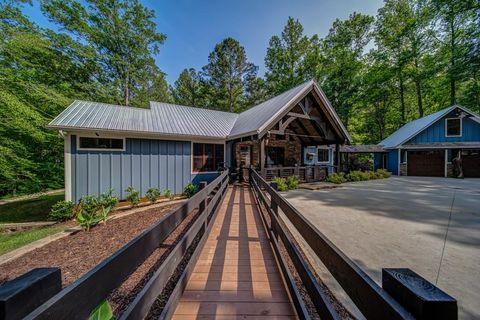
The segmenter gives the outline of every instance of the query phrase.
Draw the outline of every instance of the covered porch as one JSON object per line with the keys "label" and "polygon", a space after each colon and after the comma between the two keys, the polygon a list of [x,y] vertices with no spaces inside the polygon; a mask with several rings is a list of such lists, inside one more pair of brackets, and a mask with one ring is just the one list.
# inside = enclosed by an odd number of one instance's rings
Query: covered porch
{"label": "covered porch", "polygon": [[[245,169],[254,168],[268,181],[278,177],[286,178],[290,176],[295,176],[302,182],[323,181],[328,174],[339,170],[341,145],[350,142],[350,138],[335,112],[318,87],[315,85],[290,101],[276,116],[271,118],[258,133],[237,138],[227,143],[227,151],[229,148],[231,155],[231,168],[238,173],[240,177],[245,176]],[[313,146],[316,152],[311,152]],[[326,154],[320,150],[326,150]]]}

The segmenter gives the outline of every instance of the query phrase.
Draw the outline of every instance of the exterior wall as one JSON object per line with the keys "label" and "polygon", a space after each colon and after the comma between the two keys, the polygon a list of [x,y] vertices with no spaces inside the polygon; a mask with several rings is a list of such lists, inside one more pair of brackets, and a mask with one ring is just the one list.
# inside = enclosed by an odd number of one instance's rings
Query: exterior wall
{"label": "exterior wall", "polygon": [[471,142],[480,141],[480,124],[474,121],[469,118],[463,118],[462,123],[462,137],[445,137],[445,118],[449,118],[449,116],[446,116],[433,124],[418,134],[413,138],[409,140],[406,144],[426,144],[436,142]]}
{"label": "exterior wall", "polygon": [[[327,165],[329,166],[327,170],[328,174],[330,175],[332,174],[334,170],[333,166],[334,162],[334,148],[330,147],[328,147],[329,155],[329,161],[327,162],[318,162],[318,151],[319,147],[315,146],[309,146],[304,148],[304,156],[303,163],[308,166],[311,165]],[[314,154],[313,159],[310,160],[306,158],[308,153],[312,153]]]}
{"label": "exterior wall", "polygon": [[398,168],[398,149],[393,149],[395,150],[391,150],[388,152],[387,163],[387,170],[391,172],[391,173],[395,175],[399,175]]}
{"label": "exterior wall", "polygon": [[383,154],[381,153],[374,153],[374,171],[375,171],[382,168],[382,160]]}
{"label": "exterior wall", "polygon": [[212,181],[217,173],[191,174],[191,141],[171,141],[147,139],[140,139],[126,138],[126,151],[88,151],[78,150],[76,135],[71,135],[71,186],[72,200],[78,202],[84,195],[96,195],[112,188],[122,200],[126,197],[125,189],[131,185],[144,196],[147,190],[152,187],[158,187],[162,192],[167,188],[177,194],[181,193],[185,185],[192,181]]}

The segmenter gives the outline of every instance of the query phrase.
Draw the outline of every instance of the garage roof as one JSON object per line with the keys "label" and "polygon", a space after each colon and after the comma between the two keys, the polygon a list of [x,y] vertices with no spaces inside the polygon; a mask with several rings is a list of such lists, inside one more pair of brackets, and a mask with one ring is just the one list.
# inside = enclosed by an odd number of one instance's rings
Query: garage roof
{"label": "garage roof", "polygon": [[389,136],[380,142],[379,145],[386,149],[393,149],[398,147],[409,140],[428,127],[457,108],[458,108],[468,113],[473,116],[475,121],[480,122],[480,117],[471,111],[464,107],[459,105],[454,105],[434,113],[410,122],[406,124]]}

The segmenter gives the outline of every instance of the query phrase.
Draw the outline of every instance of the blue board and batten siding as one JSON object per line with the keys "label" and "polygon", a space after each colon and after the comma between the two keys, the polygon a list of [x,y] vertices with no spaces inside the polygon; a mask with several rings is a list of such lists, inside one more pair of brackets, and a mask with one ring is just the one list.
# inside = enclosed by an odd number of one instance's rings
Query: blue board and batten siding
{"label": "blue board and batten siding", "polygon": [[125,151],[100,151],[78,150],[76,135],[71,135],[71,177],[72,199],[77,202],[85,195],[93,195],[108,191],[111,187],[122,200],[126,198],[125,188],[132,186],[144,196],[147,190],[152,187],[158,188],[163,192],[166,188],[177,194],[181,193],[185,185],[192,181],[195,183],[213,180],[217,175],[216,173],[196,174],[191,174],[191,141],[171,141],[147,139],[135,139],[127,138]]}
{"label": "blue board and batten siding", "polygon": [[445,120],[448,116],[439,120],[418,134],[407,142],[404,144],[427,144],[435,142],[475,142],[479,141],[480,133],[480,124],[472,119],[465,117],[462,121],[462,135],[459,137],[446,137],[445,130]]}

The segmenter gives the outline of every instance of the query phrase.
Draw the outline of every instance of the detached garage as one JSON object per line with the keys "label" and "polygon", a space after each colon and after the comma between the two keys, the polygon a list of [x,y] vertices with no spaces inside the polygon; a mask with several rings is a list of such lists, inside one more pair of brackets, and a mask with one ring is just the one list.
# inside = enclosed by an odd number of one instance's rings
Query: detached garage
{"label": "detached garage", "polygon": [[461,106],[455,105],[408,123],[378,144],[384,149],[383,156],[375,155],[375,168],[387,168],[395,175],[444,177],[480,177],[480,116]]}

